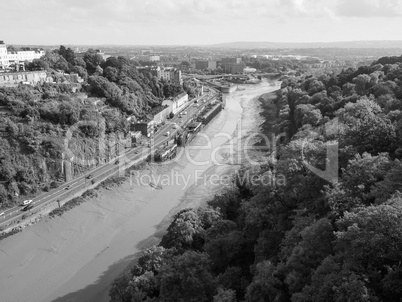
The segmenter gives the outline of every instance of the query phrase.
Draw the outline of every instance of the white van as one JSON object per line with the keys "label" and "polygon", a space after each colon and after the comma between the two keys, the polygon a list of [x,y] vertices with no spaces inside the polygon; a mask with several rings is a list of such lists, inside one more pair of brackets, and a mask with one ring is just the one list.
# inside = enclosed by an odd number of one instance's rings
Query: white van
{"label": "white van", "polygon": [[23,201],[22,205],[24,206],[32,203],[33,200],[27,200]]}

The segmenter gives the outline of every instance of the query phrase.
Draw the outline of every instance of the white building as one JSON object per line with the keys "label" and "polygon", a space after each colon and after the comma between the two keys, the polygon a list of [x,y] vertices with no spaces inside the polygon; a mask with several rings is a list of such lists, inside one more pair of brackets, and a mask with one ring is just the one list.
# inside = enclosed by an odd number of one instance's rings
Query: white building
{"label": "white building", "polygon": [[7,49],[7,45],[2,41],[0,41],[0,70],[8,69],[11,65],[15,65],[15,66],[23,64],[26,61],[31,62],[35,59],[38,59],[46,54],[43,49],[23,48],[19,49],[15,49],[11,48]]}
{"label": "white building", "polygon": [[0,68],[1,70],[3,66],[7,66],[9,65],[8,61],[8,57],[7,50],[6,46],[3,41],[0,41]]}
{"label": "white building", "polygon": [[187,105],[189,99],[188,98],[188,94],[185,92],[184,92],[179,95],[171,99],[164,100],[162,104],[163,106],[167,106],[170,108],[170,112],[171,112],[174,114],[178,113],[181,110]]}

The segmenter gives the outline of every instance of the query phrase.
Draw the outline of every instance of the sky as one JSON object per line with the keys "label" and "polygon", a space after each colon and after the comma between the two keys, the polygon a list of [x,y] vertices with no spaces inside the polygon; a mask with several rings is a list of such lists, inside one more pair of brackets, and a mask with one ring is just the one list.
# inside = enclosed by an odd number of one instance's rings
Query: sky
{"label": "sky", "polygon": [[1,23],[0,30],[0,37],[6,44],[47,45],[99,45],[106,44],[129,45],[203,45],[239,41],[296,42],[325,42],[367,40],[402,40],[400,33],[402,26],[402,0],[0,0]]}

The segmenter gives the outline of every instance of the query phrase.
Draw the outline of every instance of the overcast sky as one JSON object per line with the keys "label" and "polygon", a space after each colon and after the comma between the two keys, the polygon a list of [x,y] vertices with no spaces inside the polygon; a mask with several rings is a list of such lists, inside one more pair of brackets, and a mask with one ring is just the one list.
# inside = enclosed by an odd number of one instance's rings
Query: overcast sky
{"label": "overcast sky", "polygon": [[305,42],[317,42],[363,40],[401,40],[402,16],[402,0],[0,0],[1,23],[0,30],[0,40],[4,40],[7,44],[116,44],[133,45],[208,44],[238,41]]}

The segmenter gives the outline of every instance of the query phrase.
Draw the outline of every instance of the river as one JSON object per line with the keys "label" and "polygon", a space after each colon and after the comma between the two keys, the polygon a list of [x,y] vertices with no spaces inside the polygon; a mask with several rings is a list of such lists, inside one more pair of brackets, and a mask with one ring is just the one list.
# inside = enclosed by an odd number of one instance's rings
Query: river
{"label": "river", "polygon": [[133,171],[127,181],[120,186],[99,190],[97,194],[86,202],[56,218],[43,220],[19,233],[0,242],[0,302],[92,301],[109,301],[108,292],[110,283],[125,270],[141,250],[157,243],[161,235],[168,225],[173,214],[184,207],[198,207],[229,185],[229,177],[246,159],[244,155],[245,144],[263,121],[261,116],[258,97],[262,94],[279,88],[271,86],[266,80],[256,85],[239,85],[239,90],[225,97],[226,106],[224,110],[202,130],[186,148],[182,148],[178,157],[171,162],[160,164],[148,164],[140,171]]}

